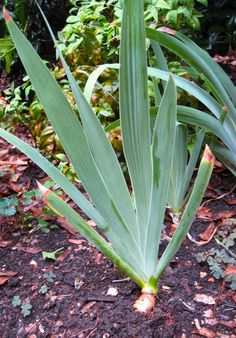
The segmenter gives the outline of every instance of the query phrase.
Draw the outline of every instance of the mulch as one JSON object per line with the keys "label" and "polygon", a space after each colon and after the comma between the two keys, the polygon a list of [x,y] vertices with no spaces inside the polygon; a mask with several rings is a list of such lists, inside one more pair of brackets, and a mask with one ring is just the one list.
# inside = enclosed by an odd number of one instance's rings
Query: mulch
{"label": "mulch", "polygon": [[[0,179],[0,193],[2,197],[18,196],[19,204],[16,215],[0,218],[0,337],[5,338],[25,337],[34,338],[48,337],[52,338],[93,337],[103,338],[112,337],[124,338],[207,337],[231,338],[236,337],[236,302],[235,293],[224,280],[213,278],[206,262],[198,263],[195,256],[200,252],[206,252],[214,247],[219,248],[212,235],[209,224],[214,222],[215,228],[224,224],[224,219],[233,218],[236,213],[236,193],[232,189],[236,182],[234,177],[220,165],[217,166],[206,195],[206,200],[212,199],[199,210],[198,217],[191,229],[190,234],[200,245],[187,238],[161,279],[156,306],[149,315],[142,315],[133,311],[133,304],[140,294],[139,288],[123,274],[107,259],[77,233],[73,233],[68,226],[55,217],[45,214],[42,201],[36,198],[27,206],[22,203],[25,191],[33,190],[36,186],[35,179],[44,182],[48,179],[39,169],[13,147],[1,140],[0,146],[1,156],[1,169],[4,174]],[[174,230],[170,217],[167,213],[161,249],[165,247]],[[39,230],[37,225],[40,218],[46,220],[51,224],[56,224],[60,227],[46,234]],[[43,258],[43,252],[53,252],[61,248],[56,260]],[[12,306],[16,297],[22,301],[20,305]],[[26,303],[31,305],[27,315],[23,308]],[[4,165],[5,160],[13,164]],[[236,231],[234,224],[231,231]]]}

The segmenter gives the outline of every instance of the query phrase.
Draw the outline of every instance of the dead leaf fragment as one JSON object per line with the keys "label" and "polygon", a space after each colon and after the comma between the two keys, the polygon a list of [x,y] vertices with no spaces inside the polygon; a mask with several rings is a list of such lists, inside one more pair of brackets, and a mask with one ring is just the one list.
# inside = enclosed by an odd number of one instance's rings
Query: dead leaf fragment
{"label": "dead leaf fragment", "polygon": [[1,285],[5,284],[8,280],[18,274],[16,273],[18,272],[12,271],[0,271],[0,285]]}
{"label": "dead leaf fragment", "polygon": [[211,305],[215,304],[215,299],[211,296],[204,294],[196,294],[194,298],[194,299],[196,302],[200,302],[206,304]]}
{"label": "dead leaf fragment", "polygon": [[18,249],[17,250],[32,254],[37,254],[43,251],[42,250],[42,249],[38,247],[25,247],[18,245],[14,247],[13,246],[12,250]]}
{"label": "dead leaf fragment", "polygon": [[195,325],[197,329],[197,330],[192,331],[192,333],[195,333],[200,335],[204,337],[211,338],[215,338],[217,336],[215,332],[213,330],[203,327],[202,328],[199,321],[196,317],[194,320]]}
{"label": "dead leaf fragment", "polygon": [[199,236],[202,240],[207,241],[211,238],[212,238],[212,234],[213,234],[215,229],[216,229],[214,222],[211,222],[208,226],[206,230],[199,235]]}

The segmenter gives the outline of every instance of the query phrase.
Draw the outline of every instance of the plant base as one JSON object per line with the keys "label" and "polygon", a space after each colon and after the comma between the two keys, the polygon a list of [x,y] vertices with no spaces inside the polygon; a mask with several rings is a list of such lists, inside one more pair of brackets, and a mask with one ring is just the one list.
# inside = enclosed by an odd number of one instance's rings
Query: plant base
{"label": "plant base", "polygon": [[156,294],[155,294],[151,292],[147,292],[143,291],[141,295],[136,301],[133,306],[134,310],[141,313],[148,314],[153,310],[155,305],[156,299]]}

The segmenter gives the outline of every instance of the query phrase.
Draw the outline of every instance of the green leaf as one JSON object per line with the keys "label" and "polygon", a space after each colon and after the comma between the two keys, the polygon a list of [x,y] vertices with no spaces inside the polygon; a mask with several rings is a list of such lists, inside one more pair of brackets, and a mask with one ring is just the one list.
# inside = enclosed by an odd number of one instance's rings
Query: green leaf
{"label": "green leaf", "polygon": [[173,156],[176,126],[177,108],[177,101],[176,86],[171,75],[168,82],[161,102],[156,121],[153,134],[152,154],[153,156],[153,185],[148,223],[143,241],[145,245],[145,257],[146,269],[145,269],[150,277],[156,265],[155,258],[157,257],[161,232],[163,228],[163,222],[166,206],[168,189]]}
{"label": "green leaf", "polygon": [[22,305],[21,306],[21,312],[25,318],[26,317],[29,316],[31,313],[32,306],[29,299],[27,298],[25,303]]}
{"label": "green leaf", "polygon": [[52,272],[47,273],[49,274],[44,274],[43,277],[47,282],[52,283],[55,281],[56,276],[57,275]]}
{"label": "green leaf", "polygon": [[14,297],[12,301],[12,305],[15,307],[20,306],[22,301],[20,296],[18,295],[14,296]]}
{"label": "green leaf", "polygon": [[136,1],[128,0],[124,2],[121,37],[120,58],[120,115],[122,132],[123,146],[124,153],[130,176],[135,200],[139,231],[139,244],[141,251],[145,250],[143,239],[145,232],[145,225],[148,219],[148,212],[150,204],[151,189],[152,183],[152,163],[150,141],[150,124],[148,94],[147,61],[145,38],[145,32],[143,11],[144,1]]}
{"label": "green leaf", "polygon": [[195,218],[195,216],[202,200],[203,196],[208,184],[213,168],[215,159],[210,150],[208,146],[206,146],[200,165],[196,179],[190,197],[180,221],[179,225],[164,252],[160,258],[158,262],[154,273],[151,279],[155,279],[159,280],[163,272],[170,262],[179,248],[182,243],[184,238],[189,230]]}
{"label": "green leaf", "polygon": [[64,248],[59,248],[61,249],[58,249],[52,252],[48,252],[44,251],[42,253],[43,259],[49,259],[56,260],[59,254]]}
{"label": "green leaf", "polygon": [[[134,280],[136,283],[142,287],[144,286],[144,281],[146,277],[143,273],[141,268],[136,266],[136,269],[133,269],[126,261],[127,256],[125,251],[118,255],[116,251],[111,247],[109,243],[104,240],[97,232],[84,221],[78,213],[77,213],[67,204],[59,197],[54,193],[48,190],[43,193],[45,202],[52,210],[62,217],[66,218],[69,224],[70,224],[83,236],[107,257],[118,267]],[[107,238],[109,239],[109,232],[112,230],[108,227],[103,230]],[[132,249],[128,247],[125,241],[124,245],[128,250]]]}
{"label": "green leaf", "polygon": [[48,291],[48,287],[44,284],[40,287],[39,292],[41,294],[46,294]]}
{"label": "green leaf", "polygon": [[[124,244],[121,238],[125,238],[129,248],[132,248],[132,253],[126,249],[126,256],[131,265],[138,261],[142,260],[135,235],[130,228],[133,224],[127,225],[124,219],[124,213],[121,214],[119,206],[113,199],[109,191],[109,188],[103,178],[103,174],[99,171],[91,148],[89,144],[88,139],[78,118],[70,106],[61,89],[31,45],[23,35],[15,24],[11,18],[8,22],[8,27],[15,43],[18,53],[31,80],[34,88],[41,102],[44,107],[50,121],[59,137],[65,151],[76,172],[79,176],[85,189],[94,203],[98,211],[103,217],[112,229],[112,242],[115,248],[120,252],[124,251]],[[99,154],[104,149],[96,149]],[[53,101],[50,94],[53,93]],[[109,162],[108,157],[107,161],[104,165]],[[124,202],[120,200],[121,205]]]}
{"label": "green leaf", "polygon": [[167,1],[163,0],[158,0],[156,4],[155,5],[156,8],[163,9],[171,9],[171,8]]}

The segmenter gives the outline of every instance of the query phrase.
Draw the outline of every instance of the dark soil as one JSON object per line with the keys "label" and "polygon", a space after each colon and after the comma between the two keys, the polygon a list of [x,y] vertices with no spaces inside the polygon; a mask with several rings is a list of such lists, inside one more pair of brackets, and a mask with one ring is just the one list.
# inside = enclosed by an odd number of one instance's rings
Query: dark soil
{"label": "dark soil", "polygon": [[[45,234],[35,227],[35,219],[26,220],[26,216],[30,215],[22,205],[15,216],[0,218],[0,249],[1,271],[13,271],[17,274],[0,286],[0,337],[5,338],[25,337],[34,338],[48,337],[52,338],[95,337],[101,338],[112,337],[123,338],[204,337],[236,337],[234,330],[236,326],[236,294],[223,279],[217,280],[212,277],[207,263],[198,263],[195,257],[198,252],[203,252],[218,246],[213,238],[208,244],[198,246],[187,238],[160,282],[157,303],[152,313],[146,316],[135,313],[131,307],[140,294],[139,288],[115,268],[111,262],[90,245],[77,233],[73,235],[62,227]],[[214,198],[230,191],[235,183],[235,179],[227,170],[215,172],[207,197]],[[219,200],[213,200],[206,205],[214,215],[220,214],[236,213],[236,203],[227,203],[227,200],[236,201],[236,194],[232,192]],[[44,175],[33,165],[29,164],[19,182],[31,189],[35,178],[43,180]],[[195,239],[199,240],[198,235],[207,229],[210,221],[198,217],[190,232]],[[14,307],[12,303],[14,296],[20,296],[23,304],[27,298],[32,306],[28,315],[24,317],[20,306]],[[51,252],[63,248],[57,260],[43,259],[42,251]],[[167,215],[165,235],[169,236],[172,230],[169,216]],[[110,287],[117,289],[118,295],[112,296],[107,294]],[[200,294],[206,297],[205,303],[196,301],[195,297]],[[55,274],[50,282],[43,275],[53,273]],[[216,226],[223,220],[224,215],[214,221]],[[39,293],[44,284],[47,288],[46,293]],[[8,194],[13,193],[15,185],[9,189]],[[168,240],[162,240],[162,250]]]}

